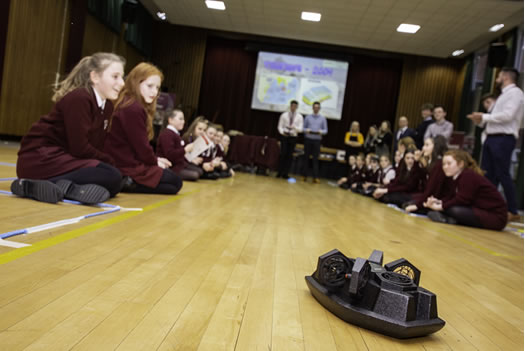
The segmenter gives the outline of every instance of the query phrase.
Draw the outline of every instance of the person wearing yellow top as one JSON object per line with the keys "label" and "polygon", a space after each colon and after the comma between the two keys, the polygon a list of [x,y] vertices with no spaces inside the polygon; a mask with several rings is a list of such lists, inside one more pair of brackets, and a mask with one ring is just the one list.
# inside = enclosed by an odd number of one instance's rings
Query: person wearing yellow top
{"label": "person wearing yellow top", "polygon": [[356,155],[362,152],[362,147],[364,143],[364,138],[360,131],[360,127],[359,122],[353,121],[351,125],[350,131],[347,132],[345,136],[345,149],[346,151],[345,158],[347,162],[350,155]]}

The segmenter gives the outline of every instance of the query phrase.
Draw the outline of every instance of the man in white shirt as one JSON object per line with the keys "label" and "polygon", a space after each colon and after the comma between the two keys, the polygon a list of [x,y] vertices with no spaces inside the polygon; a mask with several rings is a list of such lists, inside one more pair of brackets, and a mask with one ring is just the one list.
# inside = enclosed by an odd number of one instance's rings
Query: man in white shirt
{"label": "man in white shirt", "polygon": [[288,173],[292,162],[293,154],[297,140],[297,135],[303,131],[303,116],[297,112],[298,102],[293,99],[290,103],[290,107],[289,111],[282,113],[278,123],[278,130],[281,137],[281,148],[278,171],[277,177],[288,179]]}
{"label": "man in white shirt", "polygon": [[496,85],[502,89],[502,93],[497,99],[490,114],[486,113],[475,112],[467,116],[470,119],[476,124],[481,125],[485,124],[485,130],[487,137],[483,145],[482,162],[482,169],[486,171],[486,176],[496,187],[501,182],[505,195],[509,212],[509,220],[515,220],[519,218],[517,212],[516,189],[509,172],[512,153],[516,145],[516,141],[523,116],[523,91],[515,85],[519,75],[518,71],[513,68],[502,68],[496,80]]}

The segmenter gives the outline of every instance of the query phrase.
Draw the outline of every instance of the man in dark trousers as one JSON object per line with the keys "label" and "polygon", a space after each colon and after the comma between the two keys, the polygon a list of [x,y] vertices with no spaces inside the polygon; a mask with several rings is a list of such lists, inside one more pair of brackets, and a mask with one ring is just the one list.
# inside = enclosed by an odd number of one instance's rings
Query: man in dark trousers
{"label": "man in dark trousers", "polygon": [[303,117],[297,110],[298,106],[298,102],[293,99],[290,103],[290,107],[289,111],[282,113],[278,123],[278,131],[281,136],[280,139],[281,143],[280,148],[280,156],[277,177],[288,179],[289,177],[288,173],[291,165],[298,134],[303,131]]}
{"label": "man in dark trousers", "polygon": [[513,68],[502,68],[496,80],[496,86],[501,88],[502,93],[497,99],[490,113],[475,112],[467,116],[470,119],[477,125],[485,125],[485,130],[487,137],[483,145],[482,158],[482,169],[486,172],[486,176],[496,187],[501,183],[504,191],[509,213],[508,216],[509,221],[518,220],[519,216],[517,210],[516,189],[510,174],[510,167],[512,154],[515,147],[523,117],[523,91],[516,84],[519,74],[519,72]]}
{"label": "man in dark trousers", "polygon": [[313,114],[307,115],[304,121],[304,150],[305,154],[303,170],[304,182],[307,178],[308,167],[310,155],[312,158],[314,183],[320,183],[319,176],[319,160],[318,160],[320,152],[322,136],[327,134],[328,130],[326,118],[319,113],[320,109],[320,102],[314,102],[312,106],[313,110]]}
{"label": "man in dark trousers", "polygon": [[421,114],[423,121],[417,126],[416,131],[416,136],[415,140],[417,148],[421,150],[423,146],[424,142],[424,136],[427,129],[430,124],[434,123],[432,112],[434,108],[433,104],[429,103],[424,103],[421,108]]}

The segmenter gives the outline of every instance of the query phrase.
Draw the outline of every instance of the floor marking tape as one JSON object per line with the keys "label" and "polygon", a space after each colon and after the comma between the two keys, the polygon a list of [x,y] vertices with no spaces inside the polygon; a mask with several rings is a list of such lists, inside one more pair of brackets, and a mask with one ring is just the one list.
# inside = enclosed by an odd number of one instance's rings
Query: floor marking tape
{"label": "floor marking tape", "polygon": [[25,247],[10,251],[0,255],[0,265],[4,264],[33,253],[83,235],[102,228],[121,222],[138,215],[176,201],[200,191],[201,189],[199,188],[184,194],[177,195],[150,205],[144,208],[143,211],[137,211],[125,212],[115,217],[111,218],[79,228],[70,231],[32,244],[32,246]]}

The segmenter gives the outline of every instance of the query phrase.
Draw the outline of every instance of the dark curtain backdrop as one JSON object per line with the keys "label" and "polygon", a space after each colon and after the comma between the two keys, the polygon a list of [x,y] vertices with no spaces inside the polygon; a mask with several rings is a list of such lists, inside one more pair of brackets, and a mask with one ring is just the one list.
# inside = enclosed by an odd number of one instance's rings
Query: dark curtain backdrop
{"label": "dark curtain backdrop", "polygon": [[[212,121],[223,125],[226,130],[235,129],[251,135],[278,137],[277,124],[280,113],[250,109],[257,59],[257,52],[244,50],[246,42],[222,38],[210,37],[208,39],[202,79],[198,113]],[[379,125],[383,119],[394,123],[401,76],[402,60],[355,55],[348,72],[342,119],[338,121],[328,119],[329,134],[323,138],[323,145],[328,147],[343,148],[344,136],[352,121],[356,120],[360,122],[362,132],[365,136],[369,126],[373,124]]]}

